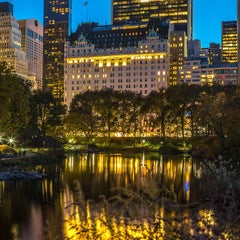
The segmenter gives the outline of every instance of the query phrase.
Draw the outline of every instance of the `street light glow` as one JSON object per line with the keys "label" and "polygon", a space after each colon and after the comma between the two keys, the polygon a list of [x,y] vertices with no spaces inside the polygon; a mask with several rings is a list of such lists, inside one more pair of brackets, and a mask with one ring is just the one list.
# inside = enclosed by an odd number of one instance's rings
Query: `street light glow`
{"label": "street light glow", "polygon": [[10,145],[11,146],[15,145],[14,144],[14,138],[12,137],[11,136],[8,140],[8,142]]}

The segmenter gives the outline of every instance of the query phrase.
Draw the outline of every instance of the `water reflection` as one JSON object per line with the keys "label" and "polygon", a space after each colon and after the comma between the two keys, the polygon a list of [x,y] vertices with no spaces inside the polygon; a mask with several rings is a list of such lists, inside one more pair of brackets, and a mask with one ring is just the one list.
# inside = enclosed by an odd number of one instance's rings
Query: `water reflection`
{"label": "water reflection", "polygon": [[[157,203],[153,208],[153,219],[149,219],[156,225],[151,225],[148,219],[143,217],[141,222],[135,221],[131,219],[126,220],[123,215],[112,215],[112,212],[106,212],[106,208],[101,205],[94,205],[92,200],[99,202],[100,196],[112,197],[116,192],[111,190],[118,188],[126,188],[138,182],[142,187],[151,188],[149,184],[149,179],[155,179],[159,185],[164,185],[167,189],[171,190],[180,202],[188,202],[194,198],[194,194],[198,190],[193,184],[199,167],[190,159],[185,158],[171,159],[165,159],[163,155],[153,154],[124,155],[122,154],[93,154],[69,155],[63,165],[46,166],[47,178],[41,181],[23,182],[0,182],[0,239],[21,239],[25,240],[46,239],[95,239],[94,236],[101,236],[101,239],[110,239],[116,236],[120,239],[126,239],[125,236],[131,236],[132,238],[147,239],[154,236],[155,239],[164,239],[167,227],[164,218],[168,217],[175,212],[167,213],[165,208]],[[199,215],[208,217],[207,213],[199,212]],[[214,224],[213,216],[210,223]],[[189,235],[192,230],[189,227]],[[80,236],[86,236],[86,238],[80,238]]]}
{"label": "water reflection", "polygon": [[150,157],[144,153],[137,156],[135,155],[131,157],[125,157],[120,154],[101,154],[96,156],[93,152],[93,154],[76,156],[72,155],[66,161],[64,172],[65,176],[67,182],[71,182],[75,179],[79,179],[87,198],[92,198],[96,200],[100,194],[104,194],[110,197],[110,192],[112,188],[121,187],[125,187],[131,184],[135,183],[136,179],[141,177],[144,182],[144,176],[149,175],[152,177],[157,178],[164,184],[177,194],[178,199],[183,202],[188,202],[190,199],[190,177],[192,173],[192,168],[195,163],[188,159],[183,159],[167,160],[157,154],[155,159],[148,158]]}

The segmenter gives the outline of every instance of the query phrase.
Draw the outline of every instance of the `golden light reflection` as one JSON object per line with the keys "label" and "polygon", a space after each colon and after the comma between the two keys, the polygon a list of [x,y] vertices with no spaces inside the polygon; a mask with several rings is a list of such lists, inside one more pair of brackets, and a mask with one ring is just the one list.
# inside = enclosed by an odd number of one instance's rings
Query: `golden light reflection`
{"label": "golden light reflection", "polygon": [[86,218],[81,218],[77,207],[72,205],[71,207],[73,210],[71,214],[66,211],[65,210],[64,232],[64,237],[67,239],[102,239],[106,240],[115,239],[163,239],[166,233],[164,219],[164,207],[156,207],[155,220],[159,225],[156,232],[154,225],[149,225],[149,219],[134,220],[130,220],[121,215],[117,220],[116,216],[110,217],[106,214],[106,212],[104,208],[99,209],[99,211],[90,212],[90,207],[89,202],[86,207]]}
{"label": "golden light reflection", "polygon": [[[211,210],[203,209],[205,210],[199,210],[199,220],[198,224],[200,228],[201,230],[202,228],[203,233],[208,235],[212,238],[213,237],[213,233],[211,229],[215,226],[216,222],[214,215],[214,212]],[[204,227],[207,226],[208,226],[208,228]]]}
{"label": "golden light reflection", "polygon": [[42,194],[45,200],[49,200],[53,198],[53,184],[52,180],[44,179],[42,182]]}
{"label": "golden light reflection", "polygon": [[0,181],[0,206],[2,202],[2,198],[5,188],[5,182],[4,181]]}
{"label": "golden light reflection", "polygon": [[[126,158],[121,154],[90,154],[81,156],[77,159],[67,158],[66,171],[74,171],[75,175],[79,170],[83,176],[88,172],[93,176],[90,187],[92,191],[98,191],[103,186],[97,185],[102,181],[108,182],[108,187],[118,187],[129,186],[129,184],[137,182],[143,185],[141,187],[147,186],[148,176],[163,175],[167,184],[170,183],[170,188],[174,191],[176,187],[174,183],[177,179],[183,179],[185,197],[187,201],[190,199],[190,179],[192,168],[192,161],[184,159],[180,161],[170,160],[165,161],[163,156],[159,156],[159,160],[154,161],[149,158],[147,154],[140,154],[136,156]],[[93,239],[97,236],[101,236],[101,239],[117,239],[126,239],[126,235],[131,239],[148,239],[154,237],[153,239],[164,239],[168,227],[164,221],[166,219],[164,206],[156,206],[155,213],[155,217],[149,222],[150,219],[132,220],[116,215],[108,216],[109,212],[102,208],[91,208],[92,202],[87,201],[86,205],[75,205],[69,204],[77,201],[73,197],[73,193],[70,187],[67,185],[63,196],[64,200],[62,201],[68,204],[63,205],[65,214],[64,218],[65,227],[64,225],[66,239]],[[176,216],[176,212],[172,212],[166,216],[174,219]],[[157,231],[155,230],[156,225],[148,224],[153,222],[157,224]],[[174,227],[178,223],[173,222],[171,226]],[[185,224],[192,224],[189,220]],[[193,231],[190,227],[189,232]]]}

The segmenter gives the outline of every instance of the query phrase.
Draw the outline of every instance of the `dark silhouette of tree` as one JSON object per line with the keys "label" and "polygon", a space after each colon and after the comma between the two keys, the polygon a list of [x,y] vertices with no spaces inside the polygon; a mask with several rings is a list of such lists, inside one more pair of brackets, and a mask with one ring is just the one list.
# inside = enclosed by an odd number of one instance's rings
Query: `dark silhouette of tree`
{"label": "dark silhouette of tree", "polygon": [[90,143],[94,135],[99,129],[99,119],[100,119],[96,110],[96,104],[98,100],[98,92],[94,91],[87,91],[87,92],[80,94],[76,95],[71,104],[70,107],[68,116],[66,116],[65,121],[65,125],[68,130],[67,132],[69,132],[69,130],[74,133],[75,136],[83,134],[89,141]]}
{"label": "dark silhouette of tree", "polygon": [[11,68],[9,68],[5,62],[1,62],[0,65],[0,132],[9,135],[13,135],[18,137],[21,132],[26,128],[29,122],[30,118],[30,88],[31,86],[29,82],[25,80],[14,72]]}
{"label": "dark silhouette of tree", "polygon": [[63,132],[62,134],[63,119],[66,112],[66,107],[61,104],[60,100],[54,98],[50,92],[41,91],[37,91],[33,92],[32,99],[32,123],[34,127],[34,134],[36,134],[32,137],[37,139],[39,147],[46,144],[46,137],[49,136],[56,138],[60,137],[61,139]]}

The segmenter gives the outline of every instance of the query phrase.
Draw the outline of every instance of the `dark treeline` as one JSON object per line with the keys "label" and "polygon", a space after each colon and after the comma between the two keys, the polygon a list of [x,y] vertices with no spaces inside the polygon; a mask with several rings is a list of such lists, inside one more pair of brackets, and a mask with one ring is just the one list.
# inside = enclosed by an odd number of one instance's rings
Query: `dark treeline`
{"label": "dark treeline", "polygon": [[164,140],[172,138],[197,144],[198,151],[205,151],[207,147],[211,146],[211,152],[238,152],[240,145],[240,92],[238,86],[224,86],[216,85],[212,86],[182,85],[174,86],[158,92],[153,92],[146,96],[128,91],[115,91],[111,89],[106,89],[98,91],[89,91],[76,95],[68,109],[63,105],[48,92],[36,91],[30,92],[31,84],[15,74],[2,63],[0,67],[0,132],[4,137],[15,136],[21,144],[37,146],[49,146],[72,139],[85,138],[88,143],[92,143],[94,138],[99,137],[106,141],[113,137],[126,138],[146,138],[157,137]]}

